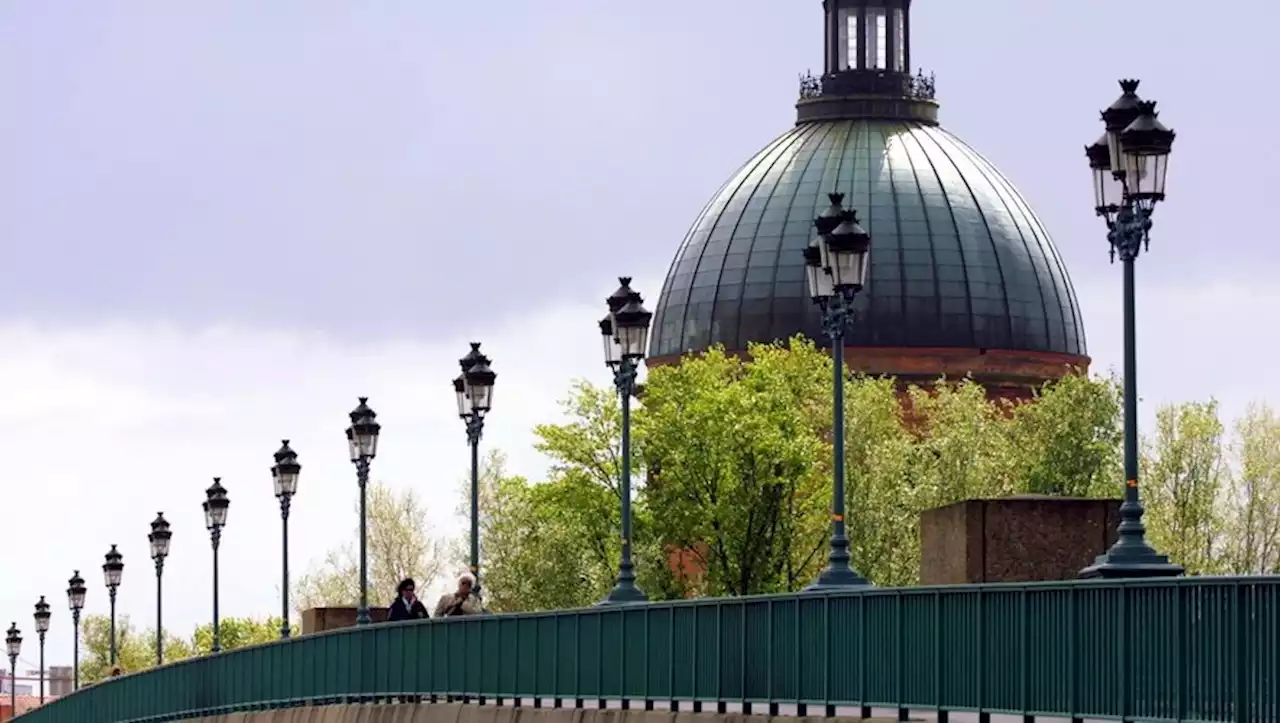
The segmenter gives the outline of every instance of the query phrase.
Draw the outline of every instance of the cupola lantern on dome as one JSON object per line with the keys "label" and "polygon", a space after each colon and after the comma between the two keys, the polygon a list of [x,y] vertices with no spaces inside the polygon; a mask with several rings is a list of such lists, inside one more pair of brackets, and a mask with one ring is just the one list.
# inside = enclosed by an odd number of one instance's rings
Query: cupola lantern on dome
{"label": "cupola lantern on dome", "polygon": [[821,77],[802,76],[800,99],[797,105],[798,122],[854,117],[908,118],[926,122],[936,122],[937,109],[934,103],[934,80],[921,72],[911,75],[910,0],[824,0],[824,71]]}
{"label": "cupola lantern on dome", "polygon": [[[1083,324],[1068,272],[1045,227],[1009,179],[972,147],[940,126],[933,77],[912,70],[911,0],[826,0],[822,3],[824,66],[821,77],[802,76],[795,126],[769,143],[729,178],[693,223],[673,261],[654,309],[647,364],[660,365],[720,344],[729,352],[745,353],[751,343],[769,343],[800,334],[826,345],[819,311],[810,301],[806,252],[813,240],[814,220],[828,211],[830,194],[840,194],[876,247],[866,258],[865,282],[849,310],[852,320],[844,340],[846,362],[856,370],[916,382],[971,376],[997,394],[1024,397],[1032,387],[1088,364]],[[1113,167],[1105,140],[1090,152],[1100,167]],[[1125,97],[1113,115],[1138,114],[1137,99]]]}

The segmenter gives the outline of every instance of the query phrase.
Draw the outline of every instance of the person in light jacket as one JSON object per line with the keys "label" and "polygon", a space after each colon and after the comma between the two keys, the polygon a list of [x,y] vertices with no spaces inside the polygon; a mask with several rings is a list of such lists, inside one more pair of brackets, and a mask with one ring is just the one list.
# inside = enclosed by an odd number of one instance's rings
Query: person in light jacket
{"label": "person in light jacket", "polygon": [[440,598],[435,608],[434,615],[437,618],[480,614],[484,612],[484,606],[478,595],[473,592],[475,577],[469,572],[464,572],[458,578],[456,591],[445,595]]}

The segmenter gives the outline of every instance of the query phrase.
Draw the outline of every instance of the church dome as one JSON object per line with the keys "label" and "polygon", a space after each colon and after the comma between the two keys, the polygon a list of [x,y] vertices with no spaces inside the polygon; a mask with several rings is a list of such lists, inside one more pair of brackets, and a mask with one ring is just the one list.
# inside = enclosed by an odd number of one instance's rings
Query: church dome
{"label": "church dome", "polygon": [[[828,71],[821,79],[803,78],[797,125],[768,144],[738,170],[703,209],[676,253],[656,306],[649,355],[654,363],[721,344],[730,351],[744,351],[750,343],[786,339],[799,332],[825,344],[819,312],[807,294],[803,251],[814,235],[813,219],[828,206],[827,193],[841,192],[871,236],[869,280],[854,302],[854,320],[844,339],[856,369],[859,347],[882,359],[875,372],[958,373],[954,364],[895,370],[884,350],[962,350],[960,356],[986,356],[990,351],[1008,352],[1037,368],[1028,377],[1059,377],[1067,366],[1087,366],[1085,336],[1075,294],[1066,269],[1045,228],[1017,189],[977,151],[937,124],[932,80],[895,69],[909,67],[908,0],[828,0],[828,27],[847,28],[844,34],[828,33]],[[878,41],[888,51],[857,53],[857,38],[867,47]]]}

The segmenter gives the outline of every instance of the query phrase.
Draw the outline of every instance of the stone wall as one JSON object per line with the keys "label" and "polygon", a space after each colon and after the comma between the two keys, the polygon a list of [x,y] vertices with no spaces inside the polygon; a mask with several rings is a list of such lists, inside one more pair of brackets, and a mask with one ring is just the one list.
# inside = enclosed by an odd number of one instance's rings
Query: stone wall
{"label": "stone wall", "polygon": [[[324,608],[314,608],[303,611],[301,618],[301,634],[305,635],[348,627],[356,626],[357,609],[353,607],[326,607]],[[375,606],[370,608],[371,617],[374,623],[386,622],[388,616],[388,609],[380,606]]]}
{"label": "stone wall", "polygon": [[925,585],[1041,581],[1074,579],[1116,540],[1120,500],[1067,498],[1023,494],[1009,498],[969,500],[925,511],[920,518],[921,583]]}

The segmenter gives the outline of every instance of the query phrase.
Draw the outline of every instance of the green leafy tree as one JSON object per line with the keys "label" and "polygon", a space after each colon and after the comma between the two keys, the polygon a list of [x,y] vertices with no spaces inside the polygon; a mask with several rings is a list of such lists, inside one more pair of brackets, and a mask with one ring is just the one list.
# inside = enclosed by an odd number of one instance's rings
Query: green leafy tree
{"label": "green leafy tree", "polygon": [[[831,362],[827,352],[798,337],[785,344],[755,346],[744,359],[715,350],[651,370],[634,412],[634,552],[641,583],[651,599],[792,590],[806,585],[826,562],[831,496]],[[919,516],[925,509],[966,499],[1029,492],[1076,495],[1117,493],[1119,398],[1114,380],[1071,376],[1041,389],[1036,404],[1019,406],[990,400],[982,387],[967,379],[905,390],[893,380],[852,375],[845,380],[846,525],[854,566],[879,585],[913,584],[919,576]],[[565,402],[566,422],[537,427],[538,449],[553,460],[548,481],[536,483],[495,472],[482,483],[482,523],[486,588],[494,609],[525,610],[587,605],[599,599],[614,581],[619,549],[619,412],[614,390],[578,382]]]}
{"label": "green leafy tree", "polygon": [[[81,654],[80,671],[82,684],[92,683],[106,678],[111,673],[110,656],[110,618],[106,615],[89,614],[81,618]],[[117,615],[116,635],[117,645],[117,664],[124,672],[135,672],[152,667],[155,663],[154,632],[138,633],[133,627],[128,615]]]}
{"label": "green leafy tree", "polygon": [[[110,617],[103,615],[87,615],[82,618],[81,679],[86,685],[107,678],[110,672]],[[133,627],[128,615],[117,615],[117,664],[124,673],[136,673],[155,666],[155,637],[154,628],[138,633]],[[220,621],[222,649],[227,650],[276,640],[279,635],[280,619],[225,618]],[[164,661],[170,663],[209,652],[211,647],[211,623],[199,627],[187,638],[177,637],[166,631],[164,641]]]}
{"label": "green leafy tree", "polygon": [[485,528],[491,535],[486,571],[487,589],[492,609],[502,611],[525,611],[584,607],[599,600],[611,584],[614,567],[590,553],[592,540],[582,537],[584,526],[580,519],[586,509],[599,508],[601,499],[611,499],[577,477],[533,485],[519,477],[505,477],[497,481],[494,498],[502,501],[503,515]]}
{"label": "green leafy tree", "polygon": [[[581,576],[584,565],[579,546],[569,536],[571,532],[560,518],[559,511],[578,509],[574,502],[548,506],[542,500],[548,490],[531,484],[524,478],[507,474],[505,455],[495,449],[484,458],[479,477],[481,568],[481,587],[489,609],[499,612],[570,608],[584,604]],[[462,486],[462,501],[457,510],[464,530],[453,544],[453,560],[460,569],[469,566],[470,482],[467,478]]]}
{"label": "green leafy tree", "polygon": [[1273,409],[1264,404],[1251,404],[1235,425],[1235,437],[1232,445],[1235,467],[1227,494],[1227,567],[1230,572],[1238,574],[1275,574],[1280,571],[1280,421]]}
{"label": "green leafy tree", "polygon": [[[621,408],[617,393],[613,386],[602,387],[581,380],[574,382],[570,393],[561,406],[568,421],[561,424],[542,424],[535,428],[535,448],[552,461],[548,483],[559,488],[554,492],[544,492],[542,496],[552,503],[557,499],[577,506],[565,505],[557,522],[586,547],[583,572],[593,579],[592,588],[606,588],[604,582],[619,559],[620,542]],[[642,442],[633,435],[631,468],[634,518],[639,496],[643,495],[644,457]],[[603,591],[596,589],[587,594]]]}
{"label": "green leafy tree", "polygon": [[1012,450],[1020,492],[1073,497],[1113,497],[1119,494],[1122,477],[1122,392],[1119,380],[1113,374],[1107,377],[1091,379],[1081,374],[1072,374],[1039,389],[1034,403],[1016,405],[1012,412]]}
{"label": "green leafy tree", "polygon": [[969,378],[956,382],[941,381],[927,389],[913,387],[909,390],[911,429],[915,437],[916,448],[910,471],[920,504],[929,507],[948,504],[964,499],[1007,495],[1018,491],[1010,430],[1011,425],[1003,403],[991,401],[983,387]]}
{"label": "green leafy tree", "polygon": [[1156,434],[1145,443],[1143,486],[1148,531],[1152,544],[1187,569],[1188,574],[1213,574],[1219,572],[1224,561],[1224,517],[1220,506],[1228,473],[1222,447],[1223,426],[1219,418],[1217,401],[1164,405],[1156,413]]}
{"label": "green leafy tree", "polygon": [[[227,651],[249,646],[272,642],[279,639],[282,619],[278,616],[263,619],[251,618],[224,617],[219,619],[219,637],[222,650]],[[212,623],[207,623],[197,627],[192,636],[190,645],[193,654],[208,654],[212,647]],[[291,628],[291,635],[298,635],[298,627],[294,624]]]}
{"label": "green leafy tree", "polygon": [[[535,427],[536,448],[552,461],[547,481],[536,483],[506,474],[500,455],[490,455],[481,474],[481,506],[482,584],[490,609],[507,611],[571,608],[593,604],[605,595],[615,580],[620,553],[620,402],[614,389],[577,381],[563,401],[565,422]],[[671,582],[672,576],[653,537],[645,500],[645,469],[642,441],[636,436],[632,449],[633,545],[639,583],[654,600],[677,594]],[[464,487],[459,513],[467,520],[469,501],[469,485]],[[465,559],[462,543],[454,544],[455,560]]]}
{"label": "green leafy tree", "polygon": [[689,592],[739,595],[790,590],[809,581],[820,565],[829,496],[822,435],[824,372],[821,354],[809,343],[797,340],[789,347],[755,345],[747,362],[716,349],[677,365],[653,369],[646,384],[643,414],[638,415],[636,428],[655,469],[646,486],[646,506],[663,512],[652,517],[653,532],[671,551],[692,557],[699,575],[681,580]]}
{"label": "green leafy tree", "polygon": [[[432,536],[425,507],[413,489],[395,490],[381,482],[372,482],[367,491],[369,578],[371,602],[393,595],[400,580],[412,576],[423,590],[441,574],[444,552],[440,541]],[[292,597],[296,611],[317,607],[355,606],[359,598],[359,560],[355,542],[347,542],[328,551],[322,563],[314,566],[295,583]],[[357,532],[350,537],[357,539]]]}

